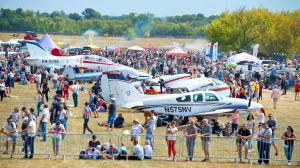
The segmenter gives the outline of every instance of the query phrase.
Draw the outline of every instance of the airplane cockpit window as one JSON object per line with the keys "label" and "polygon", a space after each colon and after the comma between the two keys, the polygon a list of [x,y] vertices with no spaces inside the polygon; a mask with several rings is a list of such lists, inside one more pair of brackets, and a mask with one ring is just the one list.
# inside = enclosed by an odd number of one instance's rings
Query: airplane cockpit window
{"label": "airplane cockpit window", "polygon": [[194,94],[193,97],[194,102],[199,102],[203,101],[203,96],[200,92],[200,94]]}
{"label": "airplane cockpit window", "polygon": [[177,102],[190,102],[191,98],[190,99],[190,95],[187,95],[183,96],[176,98]]}
{"label": "airplane cockpit window", "polygon": [[212,93],[205,93],[205,101],[219,101],[219,100],[216,95],[215,95]]}

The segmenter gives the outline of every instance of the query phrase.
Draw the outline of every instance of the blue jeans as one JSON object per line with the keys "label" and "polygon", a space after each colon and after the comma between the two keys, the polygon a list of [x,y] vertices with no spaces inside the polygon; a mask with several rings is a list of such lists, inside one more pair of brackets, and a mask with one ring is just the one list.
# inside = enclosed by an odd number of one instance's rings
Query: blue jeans
{"label": "blue jeans", "polygon": [[73,93],[72,95],[74,103],[74,107],[77,107],[78,105],[78,94],[77,93]]}
{"label": "blue jeans", "polygon": [[57,80],[53,80],[55,79],[52,80],[54,85],[54,89],[57,89],[58,84],[57,86]]}
{"label": "blue jeans", "polygon": [[[263,150],[262,147],[262,142],[263,141],[259,140],[257,142],[257,148],[259,156],[259,159],[265,158],[265,152]],[[260,158],[260,154],[261,154],[261,157],[263,158]],[[263,152],[262,153],[260,153],[262,150]]]}
{"label": "blue jeans", "polygon": [[[64,127],[66,131],[67,129],[67,120],[61,120],[60,122]],[[64,140],[65,135],[62,135],[62,140]]]}
{"label": "blue jeans", "polygon": [[192,161],[194,149],[195,141],[195,137],[190,137],[192,138],[186,138],[186,144],[188,155],[189,162],[190,161]]}
{"label": "blue jeans", "polygon": [[271,89],[273,89],[275,84],[276,84],[276,81],[270,81]]}
{"label": "blue jeans", "polygon": [[[270,143],[266,143],[262,142],[261,145],[261,149],[259,153],[259,158],[258,162],[260,163],[265,162],[263,163],[267,164],[269,163],[270,155],[270,148],[271,144]],[[263,154],[264,152],[264,156],[263,158]]]}
{"label": "blue jeans", "polygon": [[14,87],[14,78],[10,78],[10,84],[13,89]]}
{"label": "blue jeans", "polygon": [[46,133],[46,126],[47,122],[42,122],[41,124],[42,134],[43,132],[42,138],[43,136],[43,141],[46,141],[47,134]]}
{"label": "blue jeans", "polygon": [[232,124],[232,133],[236,130],[238,129],[238,124]]}
{"label": "blue jeans", "polygon": [[39,117],[40,110],[41,104],[42,106],[42,101],[39,101],[37,105],[37,114]]}
{"label": "blue jeans", "polygon": [[152,150],[154,146],[153,141],[152,135],[148,136],[146,134],[146,140],[149,140],[150,141],[150,145],[152,148]]}
{"label": "blue jeans", "polygon": [[291,161],[292,157],[293,150],[294,148],[294,144],[290,144],[292,145],[288,145],[288,148],[284,148],[284,152],[286,157],[289,162]]}
{"label": "blue jeans", "polygon": [[28,147],[30,147],[31,154],[30,157],[32,158],[34,154],[34,141],[35,137],[32,137],[28,136],[26,141],[25,142],[25,150],[24,148],[25,152],[25,157],[28,157]]}

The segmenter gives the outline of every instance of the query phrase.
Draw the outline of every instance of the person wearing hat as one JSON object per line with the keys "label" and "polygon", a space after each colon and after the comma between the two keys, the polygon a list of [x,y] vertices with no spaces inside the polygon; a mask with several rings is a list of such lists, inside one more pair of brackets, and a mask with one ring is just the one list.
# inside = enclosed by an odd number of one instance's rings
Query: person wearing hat
{"label": "person wearing hat", "polygon": [[[113,131],[114,127],[114,120],[116,116],[116,102],[115,104],[116,99],[113,97],[111,99],[112,103],[109,105],[108,110],[108,116],[107,127],[107,131],[112,131]],[[111,127],[111,130],[110,129]]]}
{"label": "person wearing hat", "polygon": [[98,145],[94,147],[96,148],[93,149],[93,159],[101,159],[102,157],[101,147],[102,146]]}
{"label": "person wearing hat", "polygon": [[92,136],[92,140],[90,141],[89,142],[89,148],[91,152],[95,147],[96,149],[96,146],[100,146],[100,142],[101,141],[97,140],[97,136],[95,134]]}
{"label": "person wearing hat", "polygon": [[52,125],[49,130],[48,133],[52,134],[52,142],[54,155],[54,159],[57,160],[58,158],[59,147],[61,143],[62,139],[62,135],[66,134],[66,132],[64,126],[59,122],[61,121],[58,121]]}
{"label": "person wearing hat", "polygon": [[131,139],[132,141],[137,140],[139,144],[140,136],[144,131],[144,129],[140,124],[140,123],[136,118],[135,120],[134,118],[133,123],[131,134],[132,135]]}

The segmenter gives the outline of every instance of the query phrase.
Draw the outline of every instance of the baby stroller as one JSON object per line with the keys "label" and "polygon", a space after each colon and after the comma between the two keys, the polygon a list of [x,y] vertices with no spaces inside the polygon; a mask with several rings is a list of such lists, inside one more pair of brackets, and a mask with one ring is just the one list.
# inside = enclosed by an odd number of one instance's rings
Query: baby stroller
{"label": "baby stroller", "polygon": [[223,130],[222,131],[223,136],[230,136],[230,133],[229,128],[231,125],[231,121],[229,121],[225,126]]}

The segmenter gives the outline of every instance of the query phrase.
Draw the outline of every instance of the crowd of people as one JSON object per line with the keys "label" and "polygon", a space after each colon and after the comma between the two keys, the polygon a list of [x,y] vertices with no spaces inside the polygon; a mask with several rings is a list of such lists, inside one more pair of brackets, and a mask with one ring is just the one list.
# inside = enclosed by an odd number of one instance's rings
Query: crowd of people
{"label": "crowd of people", "polygon": [[[18,132],[17,127],[18,120],[22,118],[22,124],[21,131],[25,154],[24,158],[32,158],[34,154],[34,138],[37,132],[41,132],[43,137],[42,141],[46,141],[46,133],[52,133],[53,150],[55,158],[57,158],[59,147],[67,132],[68,119],[71,114],[70,109],[68,105],[71,93],[74,104],[74,108],[78,108],[78,99],[80,91],[84,89],[83,85],[78,81],[73,83],[68,76],[60,76],[62,71],[52,68],[29,66],[24,58],[28,56],[27,52],[22,54],[14,55],[0,61],[0,90],[1,102],[4,96],[9,96],[16,83],[23,85],[35,82],[37,107],[29,110],[25,107],[22,108],[22,114],[20,114],[17,108],[11,114],[1,132],[7,135],[6,149],[5,154],[8,154],[8,145],[9,141],[13,141],[13,149],[11,157],[13,157]],[[278,66],[270,64],[263,72],[250,71],[246,73],[233,67],[226,67],[222,59],[213,64],[209,59],[202,58],[200,53],[188,52],[189,56],[185,57],[178,57],[166,56],[164,50],[150,50],[143,52],[132,52],[125,50],[113,50],[115,51],[99,52],[98,54],[108,58],[114,62],[130,66],[136,69],[144,69],[154,77],[162,75],[171,74],[189,73],[196,77],[211,77],[216,78],[227,83],[231,90],[231,97],[247,99],[249,96],[249,107],[252,101],[260,101],[263,97],[262,92],[263,88],[272,90],[271,99],[276,110],[279,97],[287,94],[286,90],[292,87],[295,87],[295,101],[299,101],[300,86],[299,71],[299,60],[294,59],[292,64],[284,62]],[[263,148],[259,148],[259,163],[263,163],[268,164],[269,148],[270,144],[274,145],[277,156],[279,151],[271,138],[275,137],[276,124],[273,120],[265,123],[261,113],[255,113],[258,118],[258,128],[256,132],[254,115],[248,116],[246,124],[242,124],[242,128],[238,129],[239,117],[237,109],[232,115],[232,135],[237,130],[239,158],[241,158],[241,151],[243,146],[245,149],[245,157],[247,160],[247,152],[253,150],[253,144],[251,139],[253,135],[257,135],[257,139],[261,139]],[[83,134],[88,130],[91,134],[95,133],[88,127],[88,123],[92,116],[98,119],[100,112],[108,112],[108,117],[106,122],[97,124],[107,126],[106,131],[114,131],[114,128],[118,128],[125,127],[125,120],[122,116],[122,113],[117,114],[115,98],[111,98],[111,104],[107,104],[102,97],[102,92],[100,84],[96,83],[89,91],[88,101],[84,102],[84,108],[82,113],[83,121]],[[133,124],[131,132],[132,140],[135,145],[131,158],[142,160],[147,157],[151,158],[151,154],[155,147],[154,141],[156,124],[161,120],[161,116],[153,111],[145,114],[145,121],[142,125],[137,119],[133,120]],[[187,160],[192,161],[196,136],[197,137],[200,131],[205,158],[203,161],[210,161],[210,149],[211,135],[216,125],[212,127],[207,119],[202,119],[196,127],[195,121],[190,120],[188,124],[183,128],[186,139],[186,144],[188,156]],[[178,122],[173,122],[166,127],[166,139],[168,146],[168,160],[176,160],[176,148],[175,150],[177,128]],[[292,160],[291,159],[293,149],[292,145],[296,137],[290,125],[290,131],[284,132],[283,138],[288,147],[284,149],[288,160]],[[109,159],[113,157],[119,157],[115,146],[112,142],[105,151],[97,145],[93,148],[94,152],[99,154],[104,159]],[[145,144],[149,145],[145,151],[139,144],[140,140],[140,135],[145,132],[146,136],[146,140]],[[165,121],[174,121],[181,117],[169,115]],[[54,91],[53,102],[49,102],[49,92]],[[296,68],[297,72],[284,71],[285,68]],[[149,154],[142,158],[138,156],[146,151]],[[270,67],[278,70],[271,73],[267,72]],[[51,122],[51,127],[47,132],[47,123]],[[187,118],[182,118],[181,123],[187,123]],[[26,149],[30,149],[32,155],[28,156]],[[77,68],[74,71],[83,72],[81,69]],[[167,88],[165,92],[167,94],[171,93]],[[144,92],[145,88],[141,88],[141,92]],[[53,86],[47,82],[52,82]],[[173,159],[170,158],[173,153]]]}

